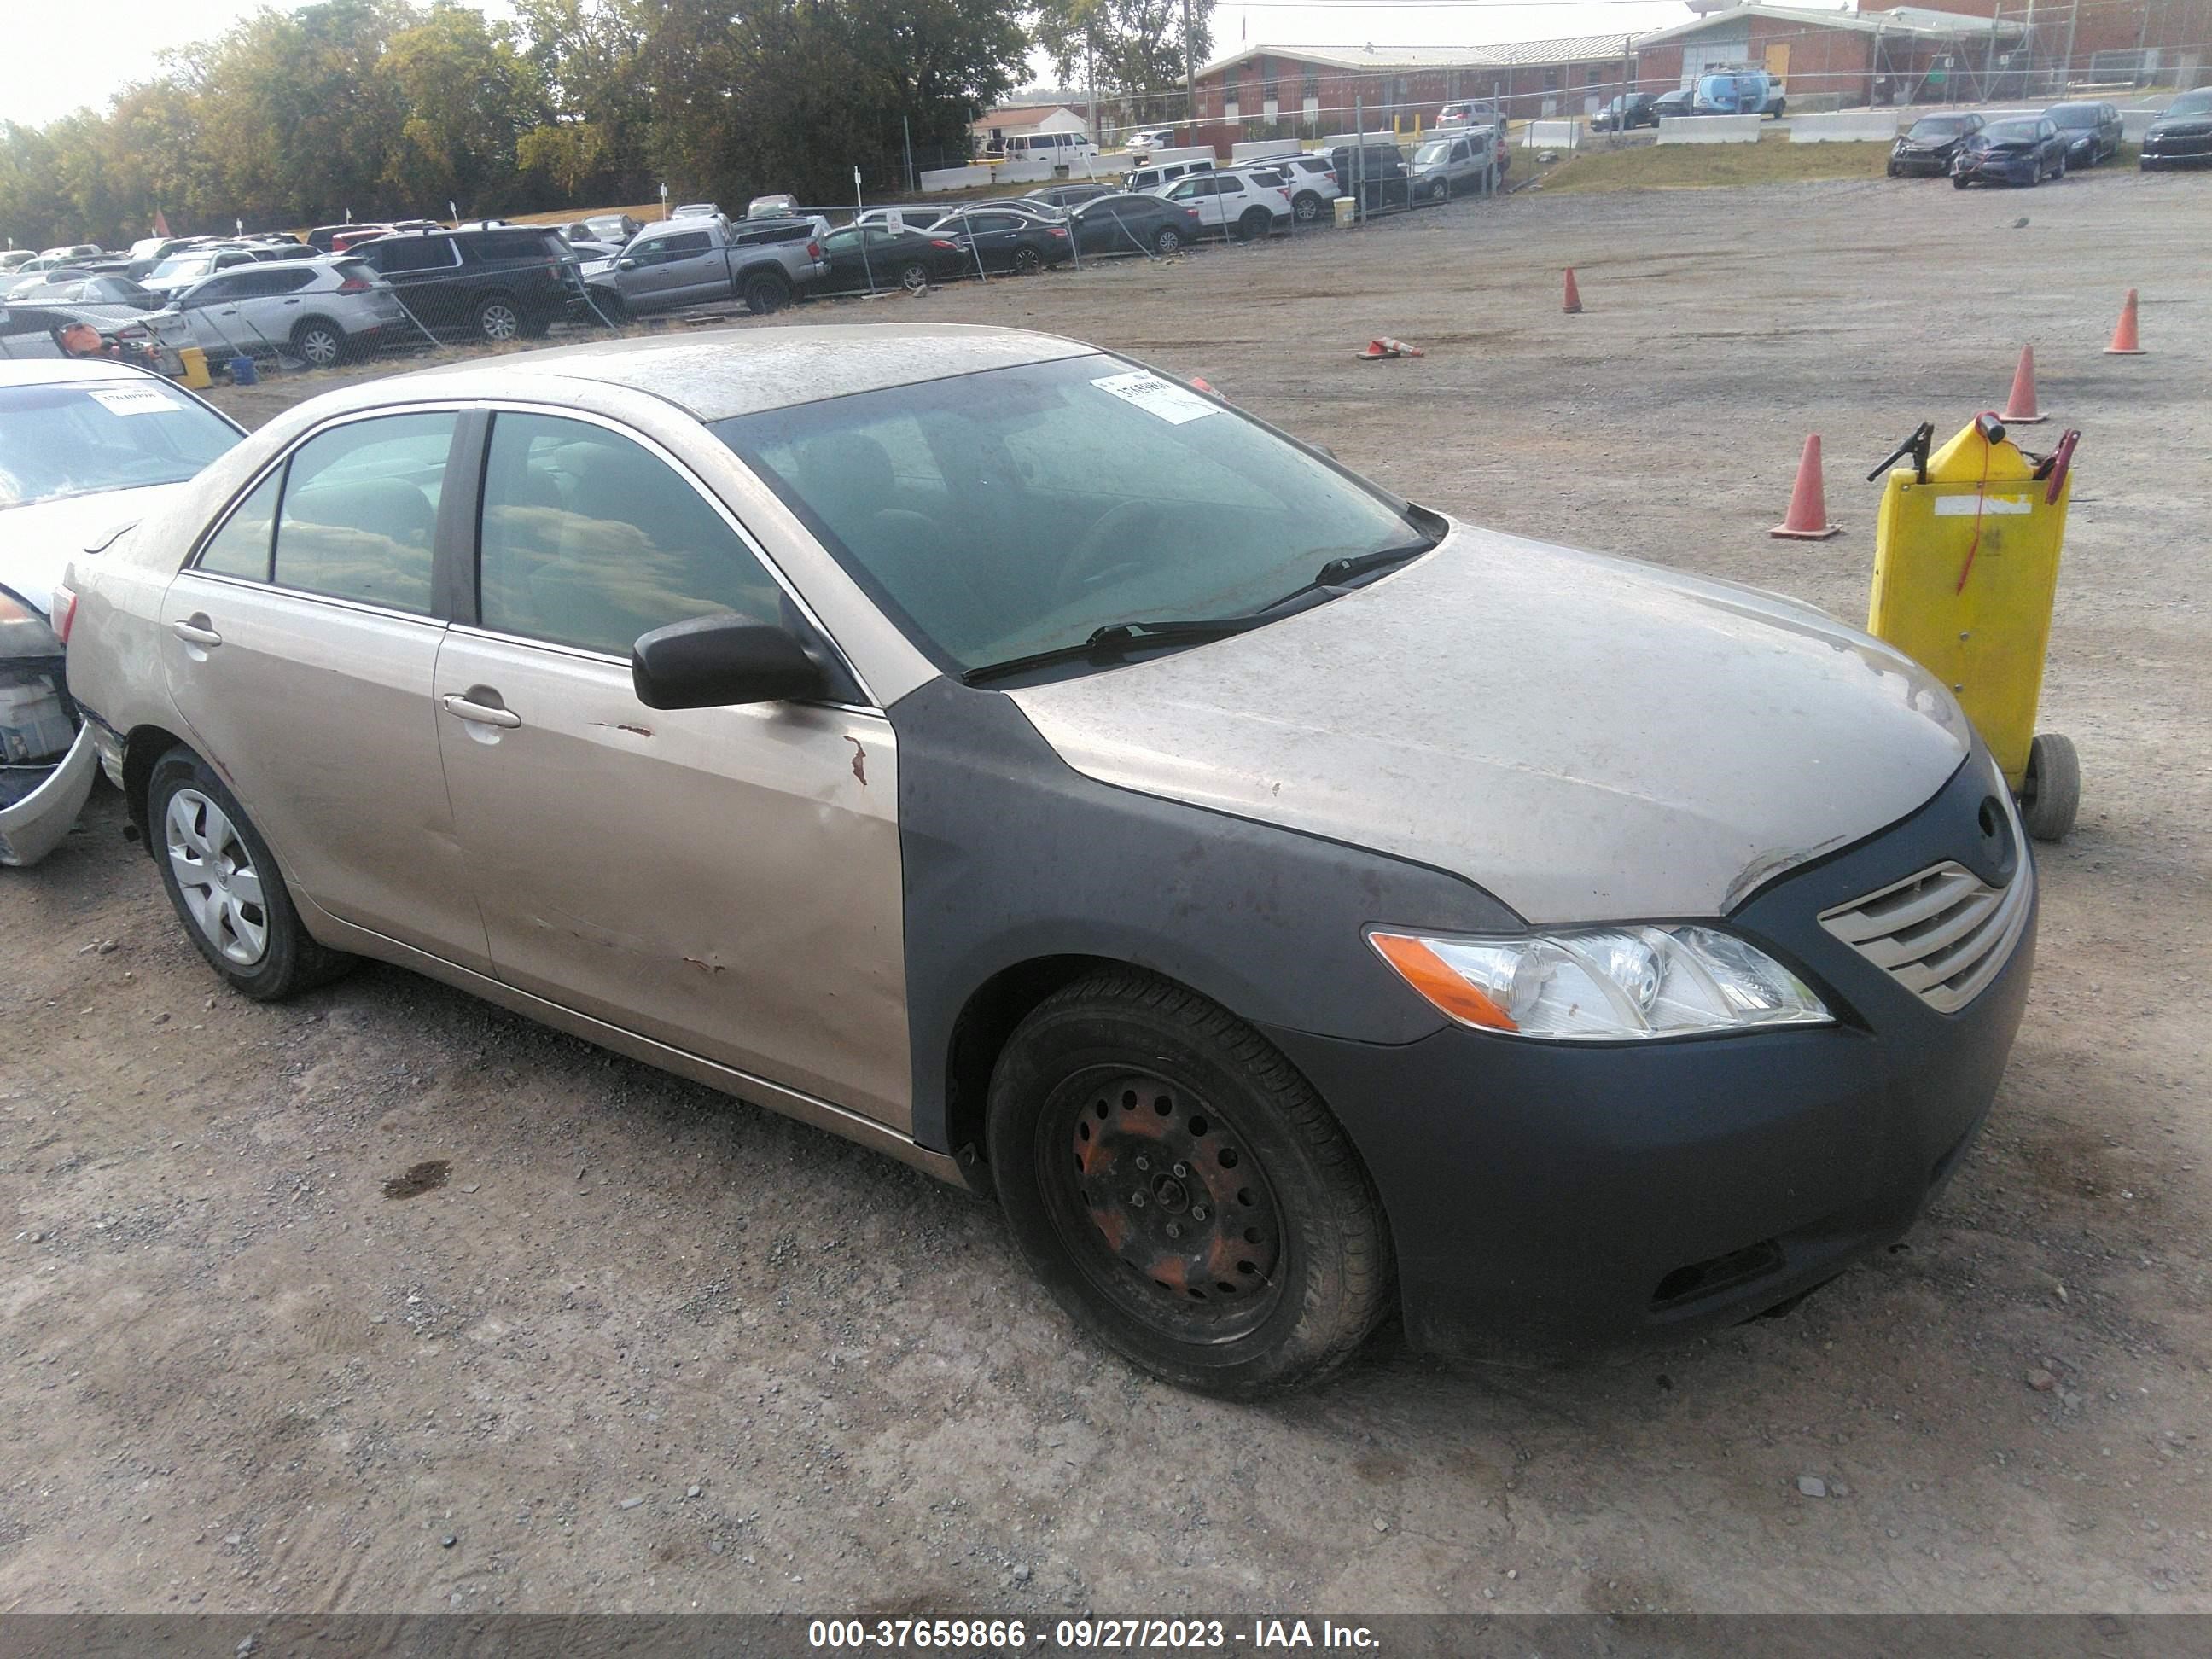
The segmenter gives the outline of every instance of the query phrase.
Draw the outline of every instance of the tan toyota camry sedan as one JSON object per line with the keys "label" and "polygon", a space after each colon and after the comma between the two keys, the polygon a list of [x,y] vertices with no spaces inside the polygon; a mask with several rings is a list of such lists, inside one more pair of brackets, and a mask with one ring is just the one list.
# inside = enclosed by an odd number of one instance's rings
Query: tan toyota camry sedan
{"label": "tan toyota camry sedan", "polygon": [[234,448],[69,580],[68,683],[207,963],[245,995],[277,998],[327,981],[359,955],[396,963],[996,1195],[1023,1255],[1085,1330],[1158,1376],[1230,1395],[1305,1382],[1344,1360],[1393,1310],[1420,1345],[1498,1338],[1567,1349],[1738,1319],[1806,1291],[1904,1232],[1962,1157],[1992,1100],[2027,993],[2035,928],[2034,866],[2003,782],[1945,688],[1888,647],[1786,599],[1474,529],[1396,496],[1206,392],[1077,342],[1003,330],[866,325],[749,331],[544,351],[382,380],[306,402]]}

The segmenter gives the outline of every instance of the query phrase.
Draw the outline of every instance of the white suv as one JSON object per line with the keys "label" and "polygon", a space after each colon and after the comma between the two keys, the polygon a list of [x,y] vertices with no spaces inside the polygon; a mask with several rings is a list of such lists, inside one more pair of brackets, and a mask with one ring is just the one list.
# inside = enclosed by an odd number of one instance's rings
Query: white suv
{"label": "white suv", "polygon": [[259,262],[205,276],[173,296],[171,310],[152,314],[150,320],[171,346],[197,345],[219,359],[288,353],[316,368],[327,368],[389,337],[413,333],[402,305],[384,277],[361,259]]}
{"label": "white suv", "polygon": [[1217,172],[1186,177],[1149,193],[1198,209],[1202,233],[1210,231],[1251,240],[1264,237],[1277,230],[1288,230],[1293,223],[1292,195],[1286,183],[1269,183],[1243,172]]}

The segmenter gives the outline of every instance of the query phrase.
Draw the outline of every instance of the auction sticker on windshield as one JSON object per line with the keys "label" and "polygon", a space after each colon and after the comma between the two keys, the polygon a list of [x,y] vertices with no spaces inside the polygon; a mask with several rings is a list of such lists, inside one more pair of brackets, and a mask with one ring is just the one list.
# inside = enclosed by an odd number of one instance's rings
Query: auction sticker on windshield
{"label": "auction sticker on windshield", "polygon": [[160,390],[150,387],[125,387],[112,389],[93,389],[89,393],[93,399],[110,412],[120,416],[175,412],[185,406],[170,399]]}
{"label": "auction sticker on windshield", "polygon": [[1190,391],[1148,373],[1138,372],[1095,379],[1091,384],[1145,410],[1170,423],[1179,425],[1218,411],[1216,406]]}

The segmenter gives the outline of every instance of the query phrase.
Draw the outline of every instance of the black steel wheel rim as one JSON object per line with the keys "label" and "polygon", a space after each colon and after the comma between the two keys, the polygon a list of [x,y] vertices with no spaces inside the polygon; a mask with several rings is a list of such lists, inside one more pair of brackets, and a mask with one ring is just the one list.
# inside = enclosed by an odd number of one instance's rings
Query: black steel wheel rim
{"label": "black steel wheel rim", "polygon": [[1226,1343],[1247,1334],[1265,1322],[1282,1299],[1287,1255],[1281,1209],[1258,1154],[1229,1117],[1193,1088],[1152,1073],[1095,1066],[1071,1075],[1053,1090],[1040,1116],[1036,1147],[1040,1184],[1052,1224],[1075,1266],[1090,1285],[1125,1313],[1181,1340]]}

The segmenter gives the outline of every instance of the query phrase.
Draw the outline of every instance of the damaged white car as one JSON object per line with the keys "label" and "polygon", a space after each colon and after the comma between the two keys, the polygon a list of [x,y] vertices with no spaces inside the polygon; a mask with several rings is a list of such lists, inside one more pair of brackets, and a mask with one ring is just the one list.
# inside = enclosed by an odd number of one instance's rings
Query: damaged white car
{"label": "damaged white car", "polygon": [[66,686],[64,654],[73,599],[61,582],[71,558],[100,551],[243,436],[243,429],[204,403],[157,375],[115,362],[56,359],[0,363],[0,865],[28,866],[46,855],[71,829],[94,782],[98,757]]}

